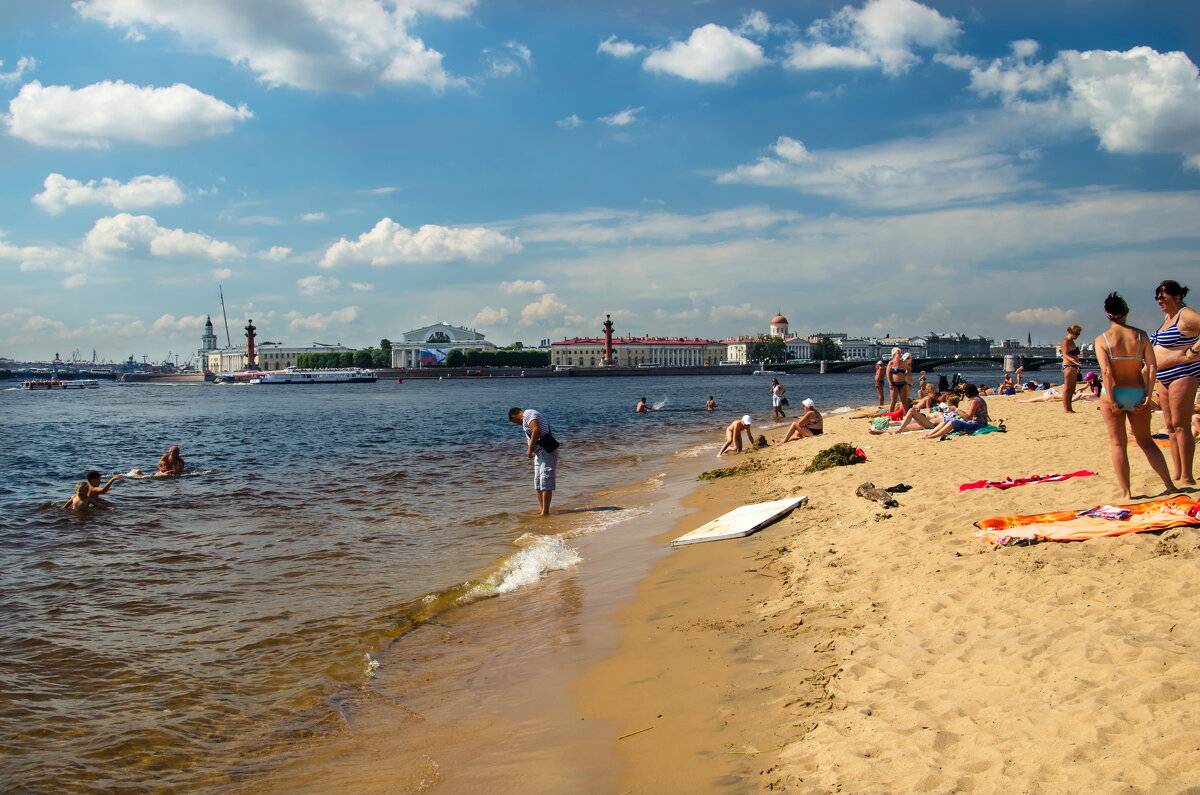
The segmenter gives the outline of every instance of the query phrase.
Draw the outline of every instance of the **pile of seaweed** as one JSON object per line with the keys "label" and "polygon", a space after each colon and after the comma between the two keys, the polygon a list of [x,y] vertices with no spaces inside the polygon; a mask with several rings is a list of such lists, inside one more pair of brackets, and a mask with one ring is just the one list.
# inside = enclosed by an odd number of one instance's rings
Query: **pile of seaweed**
{"label": "pile of seaweed", "polygon": [[853,444],[841,442],[823,450],[816,454],[809,465],[804,471],[810,473],[835,467],[860,463],[864,460]]}

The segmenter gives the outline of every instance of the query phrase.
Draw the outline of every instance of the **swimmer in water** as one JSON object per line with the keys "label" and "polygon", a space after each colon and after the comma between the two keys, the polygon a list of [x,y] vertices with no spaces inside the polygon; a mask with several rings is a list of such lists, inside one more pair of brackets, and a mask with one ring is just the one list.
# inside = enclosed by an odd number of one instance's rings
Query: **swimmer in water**
{"label": "swimmer in water", "polygon": [[706,405],[706,411],[714,411],[717,407],[713,396],[709,396]]}
{"label": "swimmer in water", "polygon": [[94,470],[87,472],[86,477],[89,488],[88,495],[89,499],[93,501],[93,506],[108,507],[112,507],[113,504],[101,498],[100,495],[107,494],[115,481],[122,478],[120,474],[114,475],[102,486],[99,485],[101,480],[101,473],[97,471]]}
{"label": "swimmer in water", "polygon": [[154,477],[177,477],[183,474],[185,464],[184,460],[180,457],[180,448],[177,446],[172,446],[167,453],[161,457],[157,465],[158,471]]}
{"label": "swimmer in water", "polygon": [[656,411],[658,410],[648,405],[646,397],[641,397],[635,408],[635,413],[645,413],[651,411]]}
{"label": "swimmer in water", "polygon": [[62,505],[63,509],[77,512],[108,507],[109,504],[97,497],[90,496],[90,484],[86,481],[79,481],[76,485],[74,495]]}

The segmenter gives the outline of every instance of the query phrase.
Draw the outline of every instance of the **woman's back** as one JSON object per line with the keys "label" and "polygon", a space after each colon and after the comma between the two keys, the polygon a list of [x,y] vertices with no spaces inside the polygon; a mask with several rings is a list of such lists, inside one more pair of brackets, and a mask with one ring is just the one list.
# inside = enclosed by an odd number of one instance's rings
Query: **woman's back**
{"label": "woman's back", "polygon": [[1097,351],[1103,350],[1108,356],[1109,377],[1105,379],[1109,388],[1127,388],[1144,386],[1143,371],[1145,367],[1145,349],[1148,339],[1144,331],[1135,327],[1114,324],[1095,341]]}

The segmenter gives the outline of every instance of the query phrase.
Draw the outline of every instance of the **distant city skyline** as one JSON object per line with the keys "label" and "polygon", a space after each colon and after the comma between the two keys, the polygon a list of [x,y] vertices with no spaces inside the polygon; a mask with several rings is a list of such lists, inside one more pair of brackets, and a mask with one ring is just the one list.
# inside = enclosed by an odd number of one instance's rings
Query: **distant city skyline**
{"label": "distant city skyline", "polygon": [[1136,326],[1158,325],[1152,288],[1165,277],[1187,283],[1200,266],[1200,9],[1195,2],[898,0],[548,4],[505,0],[291,0],[267,18],[250,3],[153,0],[49,0],[0,7],[0,131],[6,187],[0,199],[0,356],[35,359],[93,348],[115,360],[195,350],[208,314],[224,344],[216,286],[223,283],[231,330],[252,318],[269,340],[367,345],[440,320],[480,329],[499,345],[594,333],[608,312],[628,332],[724,339],[757,331],[779,310],[799,329],[833,328],[864,336],[948,331],[1056,344],[1068,322],[1082,323],[1087,340],[1106,323],[1100,304],[1111,289],[1125,294]]}

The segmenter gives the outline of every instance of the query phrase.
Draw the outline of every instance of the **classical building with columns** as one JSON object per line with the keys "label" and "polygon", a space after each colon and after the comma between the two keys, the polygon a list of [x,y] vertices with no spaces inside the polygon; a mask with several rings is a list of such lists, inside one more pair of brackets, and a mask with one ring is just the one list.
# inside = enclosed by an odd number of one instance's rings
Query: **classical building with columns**
{"label": "classical building with columns", "polygon": [[[718,365],[725,354],[725,344],[717,341],[695,338],[670,338],[638,337],[628,336],[612,338],[613,356],[617,367],[636,367],[640,365],[675,366],[693,366]],[[551,365],[558,366],[602,367],[605,356],[605,338],[594,338],[573,338],[551,343]]]}
{"label": "classical building with columns", "polygon": [[424,366],[444,364],[446,356],[450,350],[459,349],[496,350],[497,346],[487,340],[484,335],[476,330],[455,326],[443,322],[403,333],[403,342],[392,341],[391,366],[395,368],[415,368]]}

